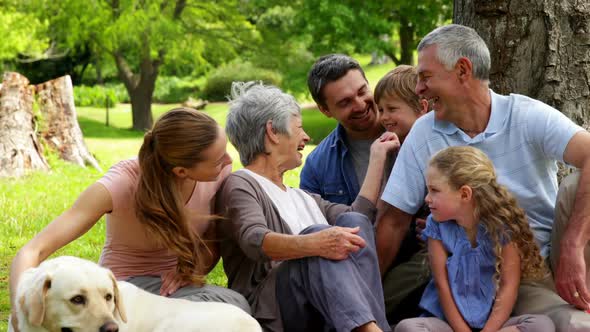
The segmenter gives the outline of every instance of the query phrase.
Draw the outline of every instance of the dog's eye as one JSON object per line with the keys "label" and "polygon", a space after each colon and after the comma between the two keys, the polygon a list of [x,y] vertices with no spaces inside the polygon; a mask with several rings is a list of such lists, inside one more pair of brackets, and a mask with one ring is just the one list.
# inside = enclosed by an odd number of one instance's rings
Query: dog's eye
{"label": "dog's eye", "polygon": [[84,305],[86,302],[86,300],[84,296],[80,295],[76,295],[70,299],[70,302],[77,305]]}
{"label": "dog's eye", "polygon": [[111,301],[112,299],[112,295],[111,294],[107,294],[105,297],[106,301]]}

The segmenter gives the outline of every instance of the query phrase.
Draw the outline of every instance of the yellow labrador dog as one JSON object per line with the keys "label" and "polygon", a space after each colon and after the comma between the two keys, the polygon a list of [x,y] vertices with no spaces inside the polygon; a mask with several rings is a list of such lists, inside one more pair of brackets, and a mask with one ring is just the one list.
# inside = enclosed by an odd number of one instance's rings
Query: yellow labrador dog
{"label": "yellow labrador dog", "polygon": [[89,261],[73,257],[63,256],[45,261],[37,267],[24,272],[19,282],[16,298],[18,323],[20,332],[143,332],[184,331],[188,332],[229,331],[257,332],[262,331],[256,320],[239,308],[230,304],[215,302],[196,302],[180,299],[174,299],[151,294],[129,283],[121,281],[117,282],[110,271]]}
{"label": "yellow labrador dog", "polygon": [[260,326],[256,320],[241,309],[236,306],[219,302],[195,302],[183,299],[170,298],[152,294],[141,289],[130,283],[119,281],[118,285],[128,318],[126,324],[121,324],[121,331],[174,331],[197,332],[215,331],[238,332],[257,332],[262,331]]}
{"label": "yellow labrador dog", "polygon": [[73,257],[64,256],[44,261],[37,267],[26,270],[21,276],[18,284],[15,303],[19,330],[23,332],[63,332],[86,331],[115,332],[119,330],[116,321],[125,322],[126,318],[124,309],[121,305],[117,282],[110,271],[89,261]]}

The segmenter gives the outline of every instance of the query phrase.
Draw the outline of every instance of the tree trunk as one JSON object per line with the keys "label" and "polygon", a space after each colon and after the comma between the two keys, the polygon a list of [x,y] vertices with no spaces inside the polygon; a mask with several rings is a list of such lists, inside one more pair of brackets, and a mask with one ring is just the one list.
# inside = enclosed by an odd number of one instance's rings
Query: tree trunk
{"label": "tree trunk", "polygon": [[502,94],[513,93],[520,93],[542,101],[558,109],[580,125],[588,125],[590,121],[590,2],[567,0],[559,1],[547,0],[454,0],[454,22],[472,27],[479,33],[486,42],[490,50],[492,62],[492,67],[490,80],[492,89]]}
{"label": "tree trunk", "polygon": [[400,55],[400,64],[414,65],[414,61],[415,39],[414,33],[414,29],[407,17],[401,17],[400,20],[400,25],[399,30],[401,54]]}
{"label": "tree trunk", "polygon": [[144,84],[140,84],[133,90],[129,91],[132,110],[133,129],[143,131],[151,129],[153,122],[151,107],[155,82],[155,78],[152,82],[144,82]]}
{"label": "tree trunk", "polygon": [[[127,62],[120,52],[114,52],[113,54],[120,78],[123,82],[128,92],[132,106],[132,125],[134,130],[144,131],[151,129],[153,123],[153,119],[151,111],[151,104],[155,87],[155,82],[158,75],[158,69],[162,59],[152,61],[149,56],[149,52],[144,52],[147,54],[141,63],[139,74],[134,74]],[[163,58],[163,53],[161,52],[160,57]]]}
{"label": "tree trunk", "polygon": [[45,140],[55,151],[59,153],[61,159],[77,164],[81,166],[90,165],[99,171],[103,172],[95,159],[89,152],[84,142],[83,135],[78,123],[74,102],[72,82],[69,75],[62,77],[37,85],[38,102],[45,126],[42,131],[42,135]]}
{"label": "tree trunk", "polygon": [[37,139],[36,128],[33,111],[34,90],[27,78],[17,73],[7,73],[3,75],[3,80],[0,90],[0,177],[16,177],[21,176],[32,170],[48,170],[49,167],[42,153],[42,148]]}

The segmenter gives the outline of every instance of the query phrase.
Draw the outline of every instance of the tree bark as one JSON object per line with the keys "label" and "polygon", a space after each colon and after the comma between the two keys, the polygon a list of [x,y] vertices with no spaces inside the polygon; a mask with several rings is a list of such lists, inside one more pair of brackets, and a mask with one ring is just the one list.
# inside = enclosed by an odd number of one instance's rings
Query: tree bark
{"label": "tree bark", "polygon": [[59,154],[61,159],[77,164],[81,166],[90,165],[102,173],[101,169],[95,158],[91,155],[86,146],[83,139],[83,135],[78,123],[74,102],[72,82],[70,76],[67,75],[62,77],[37,85],[38,102],[45,126],[42,130],[42,136],[47,143]]}
{"label": "tree bark", "polygon": [[132,126],[134,130],[144,131],[152,128],[153,120],[151,109],[151,105],[160,61],[156,60],[152,61],[149,57],[149,52],[141,64],[139,74],[134,74],[121,53],[115,52],[113,56],[115,60],[120,78],[123,82],[128,92],[132,107]]}
{"label": "tree bark", "polygon": [[42,153],[42,148],[38,141],[37,136],[33,110],[34,89],[29,84],[28,79],[18,73],[8,72],[3,75],[3,80],[0,90],[0,177],[16,177],[21,176],[32,170],[48,170],[49,167]]}
{"label": "tree bark", "polygon": [[400,20],[400,25],[399,30],[401,54],[400,57],[400,63],[397,65],[402,64],[413,65],[414,60],[415,40],[414,32],[414,28],[409,21],[407,17],[401,17]]}
{"label": "tree bark", "polygon": [[542,101],[558,109],[580,125],[589,125],[590,118],[590,3],[586,1],[566,0],[560,1],[546,0],[454,0],[454,22],[474,28],[486,42],[490,50],[492,62],[492,67],[490,80],[492,89],[502,94],[520,93]]}

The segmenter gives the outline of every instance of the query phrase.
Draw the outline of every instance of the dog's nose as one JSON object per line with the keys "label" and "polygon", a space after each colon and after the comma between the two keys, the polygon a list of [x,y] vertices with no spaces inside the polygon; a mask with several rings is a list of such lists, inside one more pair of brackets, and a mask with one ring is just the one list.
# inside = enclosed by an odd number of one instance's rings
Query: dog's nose
{"label": "dog's nose", "polygon": [[119,330],[118,325],[114,322],[108,322],[106,323],[100,327],[99,332],[118,332]]}

